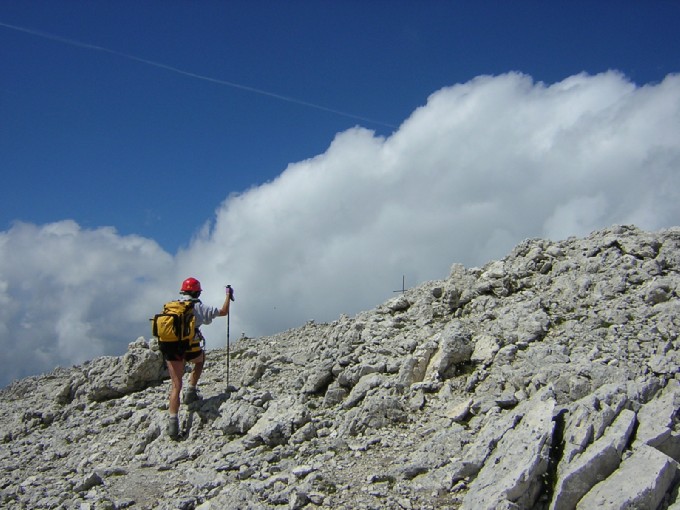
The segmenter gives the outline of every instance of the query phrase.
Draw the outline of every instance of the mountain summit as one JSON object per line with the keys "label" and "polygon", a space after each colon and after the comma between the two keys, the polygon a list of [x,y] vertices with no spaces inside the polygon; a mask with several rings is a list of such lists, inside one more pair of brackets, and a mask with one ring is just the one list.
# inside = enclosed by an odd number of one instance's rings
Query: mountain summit
{"label": "mountain summit", "polygon": [[503,259],[475,269],[454,264],[447,278],[410,289],[374,309],[327,324],[311,323],[270,337],[242,339],[232,346],[228,364],[226,349],[209,351],[200,389],[201,399],[180,408],[181,439],[173,442],[165,432],[169,382],[155,342],[137,338],[123,357],[102,357],[75,367],[17,381],[0,392],[0,505],[5,508],[104,509],[442,509],[573,509],[612,508],[679,509],[680,413],[680,227],[649,233],[631,226],[613,226],[580,239],[524,241]]}

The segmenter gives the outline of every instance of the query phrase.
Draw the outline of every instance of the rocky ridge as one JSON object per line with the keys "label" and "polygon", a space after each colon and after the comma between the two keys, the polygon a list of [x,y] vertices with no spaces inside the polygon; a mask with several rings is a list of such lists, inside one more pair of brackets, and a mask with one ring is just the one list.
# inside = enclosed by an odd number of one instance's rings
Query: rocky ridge
{"label": "rocky ridge", "polygon": [[300,509],[574,509],[611,508],[680,509],[680,374],[680,299],[680,227],[649,233],[630,226],[615,226],[584,237],[555,242],[533,239],[522,242],[505,258],[474,269],[455,264],[448,277],[406,291],[373,310],[325,324],[311,324],[269,337],[239,340],[232,348],[227,374],[227,350],[210,350],[200,389],[203,399],[181,407],[182,439],[172,442],[165,433],[169,381],[153,341],[135,340],[124,356],[99,358],[75,367],[17,381],[0,392],[0,506],[6,508],[115,509]]}

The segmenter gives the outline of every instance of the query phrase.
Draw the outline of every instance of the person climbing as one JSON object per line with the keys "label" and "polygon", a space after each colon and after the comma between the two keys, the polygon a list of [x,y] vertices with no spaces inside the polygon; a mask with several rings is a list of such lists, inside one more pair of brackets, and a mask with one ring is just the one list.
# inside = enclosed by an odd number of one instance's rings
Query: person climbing
{"label": "person climbing", "polygon": [[195,320],[195,337],[188,342],[159,342],[161,352],[166,363],[171,380],[171,387],[169,397],[169,410],[168,435],[175,440],[179,435],[179,422],[178,417],[183,378],[186,362],[192,363],[193,365],[188,385],[182,399],[185,404],[198,400],[197,385],[205,364],[204,338],[200,330],[200,326],[210,324],[214,318],[226,316],[229,312],[230,301],[234,300],[234,293],[232,287],[227,285],[225,300],[221,308],[211,307],[202,303],[199,298],[202,291],[201,284],[196,278],[191,277],[184,280],[181,286],[179,302],[191,301],[193,305],[193,313]]}

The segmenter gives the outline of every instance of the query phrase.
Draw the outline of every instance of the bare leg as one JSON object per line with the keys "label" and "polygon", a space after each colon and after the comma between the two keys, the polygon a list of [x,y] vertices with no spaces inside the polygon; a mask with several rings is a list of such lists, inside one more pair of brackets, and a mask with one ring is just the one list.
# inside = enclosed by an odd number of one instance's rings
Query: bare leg
{"label": "bare leg", "polygon": [[167,361],[167,366],[172,382],[169,399],[169,413],[172,415],[178,415],[180,404],[180,394],[182,386],[182,380],[184,372],[184,361]]}
{"label": "bare leg", "polygon": [[200,356],[190,361],[195,364],[191,373],[189,382],[191,386],[196,386],[202,373],[205,361],[205,352],[202,352]]}

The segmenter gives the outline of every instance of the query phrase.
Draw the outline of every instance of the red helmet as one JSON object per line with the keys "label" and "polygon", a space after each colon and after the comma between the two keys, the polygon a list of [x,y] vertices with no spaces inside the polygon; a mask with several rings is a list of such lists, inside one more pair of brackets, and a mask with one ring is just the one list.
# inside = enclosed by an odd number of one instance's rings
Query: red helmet
{"label": "red helmet", "polygon": [[198,292],[202,291],[200,283],[198,280],[192,277],[189,277],[183,281],[181,288],[181,292]]}

